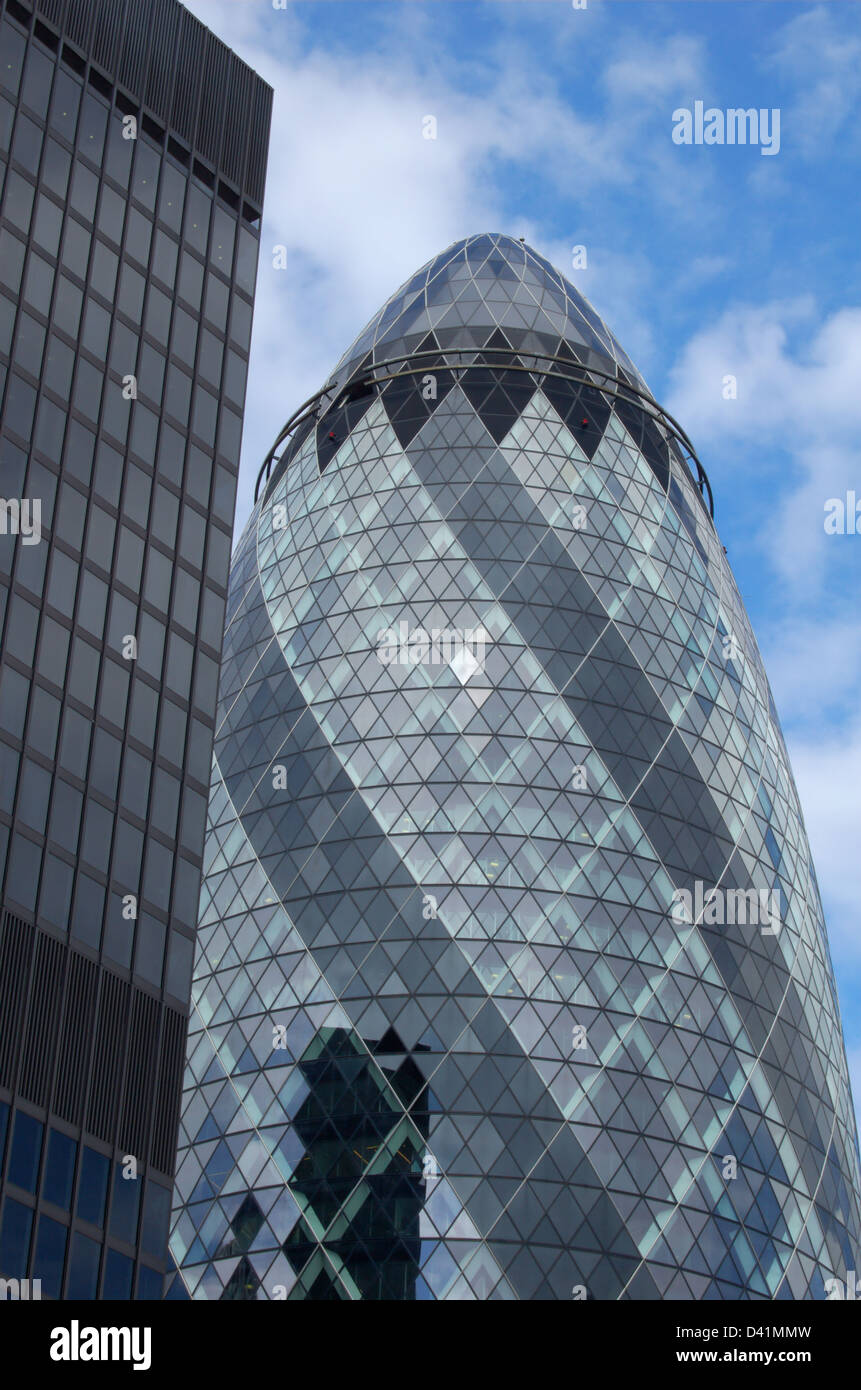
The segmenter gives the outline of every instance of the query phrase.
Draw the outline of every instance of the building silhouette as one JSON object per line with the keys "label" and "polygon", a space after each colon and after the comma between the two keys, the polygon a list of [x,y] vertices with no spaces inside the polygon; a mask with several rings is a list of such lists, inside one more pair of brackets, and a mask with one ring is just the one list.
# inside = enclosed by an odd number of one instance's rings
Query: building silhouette
{"label": "building silhouette", "polygon": [[5,0],[0,17],[0,130],[5,174],[0,212],[0,934],[0,1278],[39,1279],[42,1298],[158,1298],[162,1292],[198,894],[271,104],[271,89],[174,0]]}

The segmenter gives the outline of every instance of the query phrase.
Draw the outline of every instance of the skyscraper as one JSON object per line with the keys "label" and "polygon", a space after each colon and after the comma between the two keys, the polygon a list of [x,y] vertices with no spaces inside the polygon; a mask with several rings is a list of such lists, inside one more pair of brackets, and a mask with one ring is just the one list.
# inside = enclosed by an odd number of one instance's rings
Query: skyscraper
{"label": "skyscraper", "polygon": [[545,259],[510,237],[481,235],[454,244],[401,287],[346,353],[319,395],[290,419],[258,478],[259,496],[233,561],[219,701],[171,1249],[192,1297],[323,1299],[821,1299],[825,1281],[859,1267],[859,1167],[855,1123],[822,910],[789,761],[755,639],[713,522],[711,487],[681,426],[664,412],[593,308]]}
{"label": "skyscraper", "polygon": [[6,0],[0,19],[0,119],[4,178],[0,225],[0,590],[0,1067],[0,1277],[41,1281],[41,1297],[160,1297],[163,1279],[203,837],[271,104],[271,89],[174,0]]}

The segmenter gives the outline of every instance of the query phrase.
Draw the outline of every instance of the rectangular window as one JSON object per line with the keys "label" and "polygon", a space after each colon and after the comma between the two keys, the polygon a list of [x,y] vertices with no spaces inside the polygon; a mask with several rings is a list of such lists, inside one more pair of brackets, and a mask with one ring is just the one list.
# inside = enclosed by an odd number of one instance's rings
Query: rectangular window
{"label": "rectangular window", "polygon": [[55,75],[54,88],[49,120],[52,128],[63,136],[70,144],[74,144],[78,111],[81,95],[81,85],[73,79],[62,67],[57,67]]}
{"label": "rectangular window", "polygon": [[140,1196],[141,1182],[139,1178],[123,1178],[123,1164],[119,1160],[114,1167],[114,1178],[110,1220],[110,1235],[131,1244],[135,1244]]}
{"label": "rectangular window", "polygon": [[109,1248],[106,1253],[105,1269],[102,1295],[102,1299],[126,1301],[131,1298],[132,1277],[134,1268],[133,1260],[113,1249]]}
{"label": "rectangular window", "polygon": [[32,1277],[41,1281],[41,1296],[59,1300],[61,1294],[67,1235],[67,1227],[43,1214],[39,1221],[33,1267]]}
{"label": "rectangular window", "polygon": [[66,1297],[70,1300],[95,1300],[97,1290],[100,1248],[98,1243],[79,1232],[73,1233]]}
{"label": "rectangular window", "polygon": [[155,150],[141,138],[134,142],[136,146],[135,161],[131,192],[150,212],[154,211],[160,160]]}
{"label": "rectangular window", "polygon": [[73,1184],[75,1160],[77,1147],[75,1140],[55,1129],[51,1128],[49,1134],[42,1194],[43,1198],[66,1211],[70,1211]]}
{"label": "rectangular window", "polygon": [[103,1226],[109,1169],[109,1159],[85,1145],[82,1151],[80,1176],[77,1203],[77,1216],[81,1219],[87,1221],[96,1226]]}
{"label": "rectangular window", "polygon": [[8,1172],[8,1180],[29,1192],[35,1193],[41,1152],[43,1126],[39,1121],[19,1110],[15,1116]]}
{"label": "rectangular window", "polygon": [[33,1210],[8,1196],[4,1203],[2,1219],[0,1223],[0,1268],[4,1277],[21,1279],[26,1277],[29,1247],[33,1216]]}

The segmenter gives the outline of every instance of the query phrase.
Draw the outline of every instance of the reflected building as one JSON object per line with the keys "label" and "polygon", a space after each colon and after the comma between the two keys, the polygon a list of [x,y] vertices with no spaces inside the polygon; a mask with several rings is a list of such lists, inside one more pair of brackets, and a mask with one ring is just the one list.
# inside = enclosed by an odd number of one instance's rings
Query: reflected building
{"label": "reflected building", "polygon": [[452,245],[400,288],[345,355],[317,397],[290,420],[261,471],[255,507],[233,559],[220,689],[171,1247],[191,1297],[274,1299],[807,1299],[858,1266],[859,1156],[835,987],[817,886],[783,737],[754,637],[714,524],[710,485],[681,426],[664,412],[593,308],[542,256],[507,236],[478,235]]}
{"label": "reflected building", "polygon": [[5,0],[0,13],[0,1021],[0,1278],[40,1280],[42,1298],[158,1298],[162,1295],[204,831],[270,117],[271,90],[176,0]]}

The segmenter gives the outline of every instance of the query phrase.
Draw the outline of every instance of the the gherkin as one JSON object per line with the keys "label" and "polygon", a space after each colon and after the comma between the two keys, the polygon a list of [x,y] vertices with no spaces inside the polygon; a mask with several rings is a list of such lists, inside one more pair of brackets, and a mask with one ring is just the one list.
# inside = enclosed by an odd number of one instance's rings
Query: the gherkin
{"label": "the gherkin", "polygon": [[821,1298],[859,1264],[859,1161],[839,1014],[819,895],[784,741],[755,640],[710,514],[712,493],[682,429],[664,413],[594,310],[543,258],[510,237],[483,234],[452,245],[399,289],[344,357],[319,397],[294,418],[262,470],[257,502],[234,559],[222,675],[171,1249],[192,1297],[322,1299]]}

